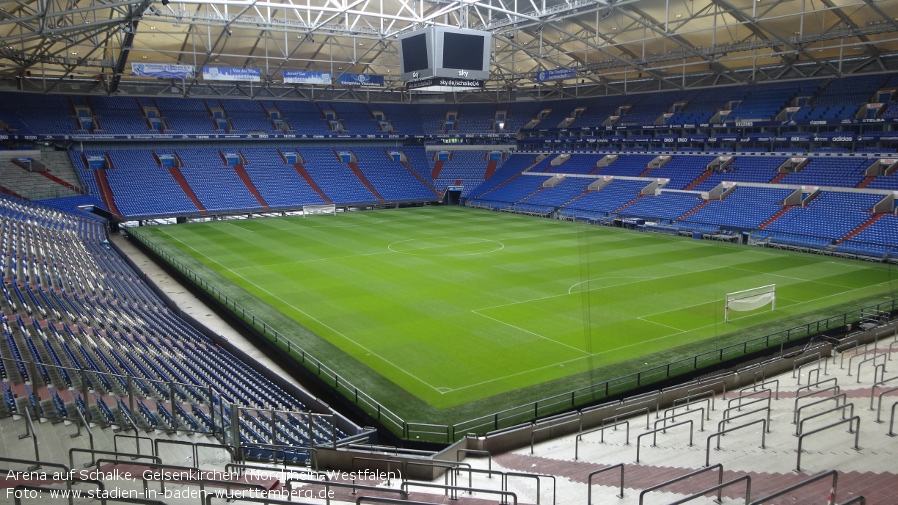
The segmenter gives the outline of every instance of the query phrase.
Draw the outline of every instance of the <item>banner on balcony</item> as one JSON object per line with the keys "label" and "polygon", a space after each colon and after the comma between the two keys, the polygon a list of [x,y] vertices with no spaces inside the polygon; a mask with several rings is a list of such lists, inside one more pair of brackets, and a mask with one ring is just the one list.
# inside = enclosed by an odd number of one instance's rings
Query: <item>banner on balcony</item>
{"label": "banner on balcony", "polygon": [[324,72],[302,71],[283,70],[283,77],[284,83],[295,84],[307,84],[330,85],[332,84],[332,74]]}
{"label": "banner on balcony", "polygon": [[196,70],[195,66],[191,65],[163,64],[153,63],[140,63],[132,62],[131,65],[132,76],[139,77],[150,77],[162,79],[185,79],[192,78],[196,75]]}
{"label": "banner on balcony", "polygon": [[365,74],[343,73],[338,78],[338,84],[342,85],[351,86],[374,87],[384,87],[384,75]]}
{"label": "banner on balcony", "polygon": [[251,68],[221,67],[203,66],[203,80],[222,81],[261,82],[261,74],[260,70]]}

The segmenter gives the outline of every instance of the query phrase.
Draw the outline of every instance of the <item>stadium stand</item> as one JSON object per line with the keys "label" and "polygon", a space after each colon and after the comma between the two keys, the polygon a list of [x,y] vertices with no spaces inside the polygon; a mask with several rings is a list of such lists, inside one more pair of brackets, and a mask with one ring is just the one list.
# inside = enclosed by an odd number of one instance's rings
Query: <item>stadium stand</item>
{"label": "stadium stand", "polygon": [[[227,439],[233,417],[226,412],[239,406],[295,412],[305,411],[318,401],[288,392],[171,312],[109,245],[104,232],[106,222],[0,196],[0,225],[3,229],[3,253],[0,263],[4,296],[2,318],[5,340],[0,344],[6,389],[16,396],[5,403],[11,412],[35,411],[40,418],[77,421],[79,417],[103,424],[126,425],[129,419],[145,429],[156,429],[218,432]],[[335,420],[330,411],[326,420],[314,415],[317,428],[305,430],[299,422],[292,428],[315,435],[300,446],[331,442],[359,431],[348,422]],[[250,424],[232,432],[244,439],[267,443],[281,436],[256,436]]]}
{"label": "stadium stand", "polygon": [[[17,429],[29,420],[81,422],[80,416],[97,426],[178,439],[175,430],[241,447],[246,455],[268,461],[289,458],[306,469],[312,462],[310,447],[331,448],[353,440],[365,431],[301,392],[273,380],[173,312],[118,255],[105,236],[105,222],[78,209],[82,205],[105,208],[129,220],[210,216],[299,209],[302,205],[332,203],[345,207],[434,203],[448,186],[464,186],[463,202],[474,207],[636,228],[877,261],[897,261],[898,237],[893,190],[898,189],[895,171],[870,172],[871,163],[896,156],[885,130],[867,133],[862,125],[821,131],[813,128],[744,131],[727,143],[712,146],[706,133],[683,133],[688,143],[642,126],[778,121],[875,119],[898,116],[894,101],[875,109],[865,106],[895,77],[877,76],[740,86],[483,107],[466,104],[375,104],[265,100],[2,94],[0,117],[8,131],[47,135],[238,134],[299,133],[309,135],[400,133],[404,135],[495,133],[499,120],[521,136],[517,152],[504,146],[411,145],[280,140],[274,144],[223,141],[220,146],[171,142],[149,149],[136,143],[65,145],[87,195],[34,203],[0,196],[2,295],[0,428]],[[664,430],[640,429],[638,436],[659,436],[662,444],[604,443],[577,435],[559,438],[562,423],[579,424],[581,411],[568,420],[543,420],[468,441],[473,451],[517,430],[532,444],[530,451],[490,450],[489,471],[481,460],[467,471],[504,472],[504,477],[535,471],[564,475],[592,472],[625,462],[628,494],[662,484],[666,477],[701,471],[700,448],[685,444],[681,415],[718,423],[718,432],[731,425],[745,403],[767,399],[752,422],[769,421],[750,433],[769,433],[768,447],[742,449],[748,432],[723,439],[724,450],[703,453],[726,466],[729,478],[751,477],[758,484],[752,493],[766,495],[809,476],[803,472],[840,468],[840,492],[891,497],[888,487],[862,483],[873,472],[894,480],[889,457],[865,448],[889,439],[868,429],[874,415],[866,407],[846,419],[847,398],[835,398],[836,411],[797,410],[812,373],[839,382],[851,399],[885,391],[886,355],[894,350],[894,328],[881,341],[838,349],[809,347],[809,358],[775,379],[761,373],[743,390],[725,392],[700,380],[684,387],[707,392],[708,407],[696,418],[692,403],[683,411],[644,407],[664,422]],[[781,449],[795,443],[788,419],[806,412],[820,423],[864,423],[863,443],[846,452],[836,438],[808,452]],[[597,424],[622,422],[618,406],[648,405],[666,391],[600,408]],[[572,131],[532,132],[534,129],[620,126],[592,146]],[[562,483],[558,492],[588,500],[595,486],[579,476]],[[501,491],[479,474],[476,482],[501,494],[509,486],[534,503],[548,493],[506,481]],[[363,446],[364,457],[398,458],[399,448],[387,457],[376,447]],[[870,366],[849,379],[854,359],[873,360]],[[812,396],[831,400],[818,382]],[[53,423],[41,423],[32,435],[49,432]],[[414,456],[420,461],[439,457],[424,450]],[[598,493],[612,495],[613,485],[599,485]],[[619,437],[622,432],[601,430],[600,436]],[[801,470],[792,472],[792,456],[799,458]],[[677,488],[676,497],[690,495],[693,489]],[[642,416],[625,420],[636,430]]]}

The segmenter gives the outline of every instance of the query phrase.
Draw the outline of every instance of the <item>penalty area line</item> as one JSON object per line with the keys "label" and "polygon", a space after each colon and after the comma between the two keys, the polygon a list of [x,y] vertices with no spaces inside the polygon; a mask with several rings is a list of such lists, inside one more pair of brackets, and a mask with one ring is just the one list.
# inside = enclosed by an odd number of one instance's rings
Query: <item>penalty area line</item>
{"label": "penalty area line", "polygon": [[303,310],[299,308],[263,287],[234,271],[234,274],[285,305],[289,307],[335,334],[357,346],[371,355],[374,356],[392,367],[435,391],[440,392],[440,388],[432,385],[400,366],[387,359],[378,353],[363,345]]}
{"label": "penalty area line", "polygon": [[519,331],[536,337],[542,339],[587,355],[590,355],[587,351],[555,340],[540,334],[533,332],[496,318],[479,313],[477,310],[471,310],[472,313],[509,327]]}

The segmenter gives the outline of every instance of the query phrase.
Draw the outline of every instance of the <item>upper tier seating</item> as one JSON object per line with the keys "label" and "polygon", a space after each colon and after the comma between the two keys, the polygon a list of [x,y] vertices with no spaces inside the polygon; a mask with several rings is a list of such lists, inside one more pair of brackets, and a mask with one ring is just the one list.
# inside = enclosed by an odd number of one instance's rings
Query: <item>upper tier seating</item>
{"label": "upper tier seating", "polygon": [[[516,132],[537,118],[536,129],[654,125],[663,123],[673,125],[760,120],[774,120],[785,107],[799,107],[792,116],[780,118],[805,121],[820,119],[847,119],[857,116],[860,108],[868,102],[882,99],[874,94],[889,82],[890,75],[874,74],[826,80],[819,79],[712,87],[706,89],[680,90],[547,101],[534,103],[458,104],[319,102],[288,100],[230,98],[208,99],[169,97],[72,96],[30,93],[4,93],[0,101],[17,106],[0,106],[0,120],[17,133],[62,135],[167,133],[172,134],[205,134],[290,133],[317,135],[338,133],[326,116],[331,111],[345,133],[364,135],[386,133],[409,135],[457,133],[489,134],[497,131],[497,113],[504,113],[505,132]],[[374,117],[381,112],[392,130],[384,128]],[[897,114],[892,104],[879,117],[890,118]],[[158,114],[159,120],[151,122],[146,117]],[[456,117],[450,126],[446,122],[451,114]],[[729,112],[714,119],[722,111]]]}

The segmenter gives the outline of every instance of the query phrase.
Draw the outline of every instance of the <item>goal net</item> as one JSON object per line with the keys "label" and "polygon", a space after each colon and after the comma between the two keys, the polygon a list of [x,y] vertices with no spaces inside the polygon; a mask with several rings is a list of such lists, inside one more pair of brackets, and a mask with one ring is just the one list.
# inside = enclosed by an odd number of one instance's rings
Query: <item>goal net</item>
{"label": "goal net", "polygon": [[323,204],[319,205],[303,205],[303,217],[312,215],[327,214],[336,214],[336,208],[335,204]]}
{"label": "goal net", "polygon": [[771,305],[771,310],[775,310],[776,302],[776,285],[774,284],[730,293],[726,294],[725,317],[725,321],[729,321],[729,315],[730,311],[752,311],[763,307],[767,305]]}

